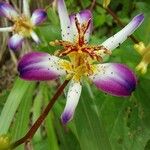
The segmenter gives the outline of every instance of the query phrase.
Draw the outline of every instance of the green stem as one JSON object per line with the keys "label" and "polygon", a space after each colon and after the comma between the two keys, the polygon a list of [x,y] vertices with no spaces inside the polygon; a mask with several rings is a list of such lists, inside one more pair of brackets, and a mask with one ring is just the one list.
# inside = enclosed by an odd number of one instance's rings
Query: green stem
{"label": "green stem", "polygon": [[13,149],[26,142],[30,141],[36,132],[37,130],[40,126],[46,117],[53,106],[58,98],[62,93],[64,89],[67,85],[69,82],[69,80],[65,80],[63,84],[59,87],[55,94],[50,101],[42,113],[36,121],[32,126],[25,136],[11,144],[11,149]]}

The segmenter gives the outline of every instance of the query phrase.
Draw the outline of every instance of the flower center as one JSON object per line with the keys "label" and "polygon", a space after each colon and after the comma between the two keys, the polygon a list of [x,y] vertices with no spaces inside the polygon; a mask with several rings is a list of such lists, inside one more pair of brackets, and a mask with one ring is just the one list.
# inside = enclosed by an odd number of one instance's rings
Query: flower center
{"label": "flower center", "polygon": [[14,32],[22,35],[26,37],[30,36],[30,32],[33,30],[34,26],[28,17],[24,16],[20,16],[22,17],[18,17],[14,22],[15,22],[14,27]]}
{"label": "flower center", "polygon": [[94,72],[95,68],[93,64],[95,62],[102,62],[103,60],[101,56],[101,54],[105,53],[106,54],[111,54],[111,52],[104,47],[100,45],[96,46],[90,45],[89,44],[85,42],[85,36],[86,32],[88,29],[91,22],[91,20],[88,21],[81,24],[79,22],[76,16],[75,18],[75,22],[78,33],[76,41],[74,42],[59,40],[55,40],[54,42],[50,42],[50,45],[55,46],[61,46],[64,48],[60,51],[58,51],[57,50],[56,55],[60,57],[64,56],[68,56],[70,61],[61,61],[60,63],[61,67],[67,71],[69,77],[73,77],[73,79],[78,81],[80,80],[82,76],[86,76],[90,75]]}

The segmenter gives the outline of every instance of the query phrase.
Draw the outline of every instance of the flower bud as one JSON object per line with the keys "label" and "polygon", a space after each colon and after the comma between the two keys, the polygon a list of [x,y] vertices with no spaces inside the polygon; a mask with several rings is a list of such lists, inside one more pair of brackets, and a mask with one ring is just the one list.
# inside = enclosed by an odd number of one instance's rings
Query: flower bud
{"label": "flower bud", "polygon": [[10,138],[6,135],[1,135],[0,138],[0,150],[10,150]]}

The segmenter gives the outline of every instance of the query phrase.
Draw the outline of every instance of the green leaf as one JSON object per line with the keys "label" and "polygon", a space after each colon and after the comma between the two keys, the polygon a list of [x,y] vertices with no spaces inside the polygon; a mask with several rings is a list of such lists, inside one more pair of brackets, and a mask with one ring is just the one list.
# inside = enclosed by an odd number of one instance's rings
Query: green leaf
{"label": "green leaf", "polygon": [[[35,84],[31,84],[31,86],[27,89],[27,93],[29,94],[25,94],[19,106],[18,111],[16,115],[16,118],[13,125],[11,129],[11,137],[13,141],[18,140],[24,136],[27,132],[29,128],[30,118],[31,108],[32,104],[32,100],[35,87]],[[15,150],[19,150],[23,149],[24,146],[22,145],[20,146]]]}
{"label": "green leaf", "polygon": [[29,83],[19,79],[18,79],[14,82],[14,86],[11,91],[3,108],[0,118],[1,123],[0,124],[0,134],[7,134],[8,131],[12,121],[13,121],[15,113],[16,113],[16,109],[17,110],[19,105],[25,94],[27,94],[27,89],[32,86],[32,83],[29,84]]}
{"label": "green leaf", "polygon": [[80,100],[75,114],[74,123],[76,128],[77,136],[78,134],[78,139],[80,143],[80,146],[82,150],[90,150],[92,149],[97,150],[101,149],[102,150],[111,150],[111,146],[106,132],[103,124],[101,120],[101,117],[98,116],[97,111],[97,107],[93,99],[89,93],[87,88],[85,87],[83,87],[81,99]]}

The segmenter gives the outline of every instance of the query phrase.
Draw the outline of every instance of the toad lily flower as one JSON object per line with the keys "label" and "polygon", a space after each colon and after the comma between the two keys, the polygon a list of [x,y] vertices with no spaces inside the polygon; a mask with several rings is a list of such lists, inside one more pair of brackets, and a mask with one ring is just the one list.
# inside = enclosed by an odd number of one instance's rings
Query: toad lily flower
{"label": "toad lily flower", "polygon": [[150,63],[150,43],[148,46],[144,46],[146,45],[142,42],[138,42],[140,43],[134,45],[134,47],[138,53],[142,56],[142,59],[141,61],[137,66],[136,68],[139,72],[140,70],[142,74],[145,74],[147,72],[147,68]]}
{"label": "toad lily flower", "polygon": [[[142,14],[139,15],[133,18],[131,22],[119,32],[104,42],[100,45],[95,46],[88,43],[90,34],[92,29],[92,13],[88,10],[84,10],[79,13],[68,16],[65,4],[63,0],[58,0],[58,12],[59,14],[62,33],[62,40],[57,40],[49,43],[54,46],[58,45],[63,47],[63,49],[57,52],[57,56],[51,55],[46,53],[38,52],[33,52],[26,55],[21,59],[18,66],[18,70],[20,74],[20,77],[26,80],[53,80],[61,76],[66,75],[67,79],[71,79],[71,81],[68,92],[66,105],[64,111],[61,116],[62,122],[65,124],[71,120],[74,114],[74,112],[79,100],[82,88],[81,81],[84,78],[88,77],[98,88],[105,92],[115,96],[129,96],[136,87],[136,78],[133,72],[124,65],[116,63],[103,63],[102,65],[103,57],[108,54],[111,54],[111,50],[112,50],[118,46],[130,35],[137,29],[142,22],[144,18]],[[67,58],[69,59],[63,59],[59,57]]]}
{"label": "toad lily flower", "polygon": [[9,3],[4,2],[0,2],[0,16],[6,17],[7,18],[14,23],[14,25],[10,27],[6,27],[0,28],[0,32],[13,32],[13,36],[9,39],[8,43],[8,47],[13,50],[15,51],[21,48],[22,43],[24,38],[27,37],[32,37],[33,40],[37,43],[41,42],[40,41],[38,37],[34,31],[35,27],[41,23],[45,20],[47,15],[44,9],[37,9],[33,12],[32,16],[30,16],[30,12],[28,2],[28,0],[23,0],[23,14],[19,14]]}

